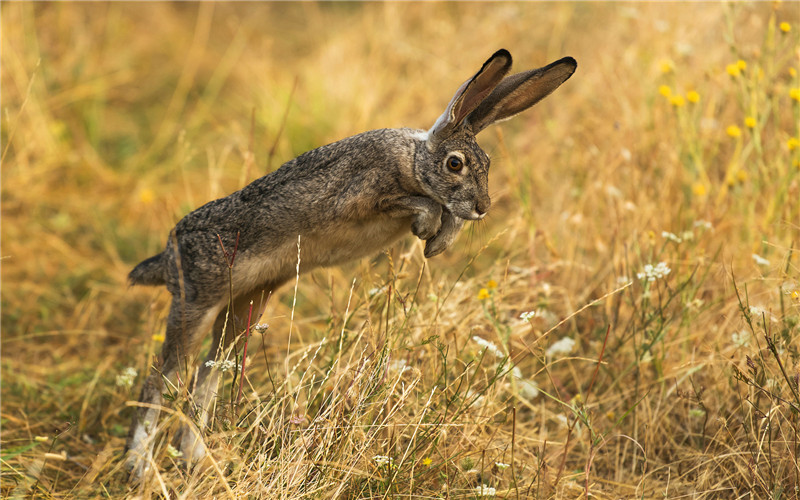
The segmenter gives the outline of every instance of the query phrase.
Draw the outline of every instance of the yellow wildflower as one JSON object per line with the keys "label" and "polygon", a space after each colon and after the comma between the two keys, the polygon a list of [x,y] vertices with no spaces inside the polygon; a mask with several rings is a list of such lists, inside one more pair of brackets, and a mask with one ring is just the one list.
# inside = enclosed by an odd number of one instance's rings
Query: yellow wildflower
{"label": "yellow wildflower", "polygon": [[498,285],[496,281],[492,279],[488,281],[487,286],[488,289],[496,289]]}
{"label": "yellow wildflower", "polygon": [[743,170],[739,170],[736,174],[736,177],[739,182],[742,183],[746,182],[748,176],[747,172]]}
{"label": "yellow wildflower", "polygon": [[796,77],[797,75],[797,71],[794,67],[790,67],[788,70],[790,76],[792,77]]}
{"label": "yellow wildflower", "polygon": [[739,59],[736,64],[736,65],[741,71],[745,71],[747,68],[747,63],[744,61],[740,59]]}
{"label": "yellow wildflower", "polygon": [[153,341],[158,342],[162,342],[162,344],[165,340],[165,335],[162,333],[158,333],[160,334],[153,334],[151,337]]}
{"label": "yellow wildflower", "polygon": [[735,64],[728,64],[726,67],[726,71],[730,76],[734,77],[738,77],[741,73],[741,71],[739,67]]}
{"label": "yellow wildflower", "polygon": [[478,293],[478,299],[482,301],[490,297],[490,295],[489,291],[485,288],[481,288]]}
{"label": "yellow wildflower", "polygon": [[742,132],[740,128],[735,125],[731,125],[726,128],[726,131],[727,135],[733,138],[738,138],[741,136]]}
{"label": "yellow wildflower", "polygon": [[789,94],[790,98],[796,101],[800,102],[800,88],[794,88],[790,89]]}
{"label": "yellow wildflower", "polygon": [[61,138],[66,134],[67,128],[64,122],[57,120],[51,122],[49,128],[52,136],[56,138]]}
{"label": "yellow wildflower", "polygon": [[705,184],[701,182],[697,182],[692,185],[692,191],[695,196],[702,197],[706,195],[707,193],[707,188]]}
{"label": "yellow wildflower", "polygon": [[800,147],[800,140],[794,137],[790,137],[787,142],[787,146],[790,151],[792,151]]}
{"label": "yellow wildflower", "polygon": [[673,96],[670,100],[671,104],[676,107],[680,107],[684,106],[686,102],[684,97],[680,95],[675,95],[677,96]]}
{"label": "yellow wildflower", "polygon": [[662,74],[667,74],[673,71],[674,69],[674,64],[669,60],[664,60],[660,61],[659,67]]}
{"label": "yellow wildflower", "polygon": [[151,205],[155,198],[155,195],[152,189],[148,188],[143,188],[139,193],[139,200],[142,204],[147,205]]}
{"label": "yellow wildflower", "polygon": [[700,101],[700,97],[699,93],[693,90],[690,91],[688,91],[686,97],[688,101],[692,103],[696,103]]}
{"label": "yellow wildflower", "polygon": [[747,117],[746,117],[744,122],[747,127],[752,129],[753,127],[754,129],[757,123],[755,118],[750,116],[749,116]]}
{"label": "yellow wildflower", "polygon": [[426,466],[430,466],[432,463],[432,459],[429,457],[427,457],[422,460],[422,465]]}
{"label": "yellow wildflower", "polygon": [[787,22],[781,22],[779,26],[780,30],[785,33],[787,33],[791,31],[791,25]]}
{"label": "yellow wildflower", "polygon": [[659,85],[659,93],[663,96],[667,98],[671,98],[671,90],[669,86],[665,85],[661,85],[660,87]]}

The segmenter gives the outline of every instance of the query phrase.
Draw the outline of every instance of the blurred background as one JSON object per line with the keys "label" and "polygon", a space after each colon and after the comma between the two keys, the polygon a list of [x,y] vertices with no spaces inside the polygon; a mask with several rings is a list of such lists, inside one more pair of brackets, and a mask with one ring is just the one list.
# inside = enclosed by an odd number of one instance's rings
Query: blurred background
{"label": "blurred background", "polygon": [[[798,486],[797,449],[788,436],[797,432],[800,204],[800,12],[792,2],[714,3],[480,3],[159,3],[2,3],[0,170],[2,205],[2,494],[67,498],[125,491],[114,479],[131,409],[124,402],[134,398],[160,343],[169,298],[164,290],[128,287],[125,276],[135,264],[162,249],[169,231],[182,216],[205,202],[227,195],[309,149],[376,127],[430,128],[457,88],[499,47],[511,51],[517,71],[539,67],[566,55],[578,59],[577,73],[533,110],[483,132],[479,140],[492,159],[490,190],[494,204],[486,221],[467,227],[455,247],[426,263],[413,236],[373,259],[300,277],[296,294],[287,285],[264,316],[271,326],[249,379],[255,395],[271,391],[264,368],[289,356],[309,370],[324,366],[325,349],[314,365],[302,354],[338,330],[352,333],[354,360],[365,346],[388,352],[419,370],[418,395],[400,399],[395,423],[411,425],[434,386],[482,365],[482,413],[441,416],[457,429],[398,472],[414,478],[417,494],[464,493],[485,486],[512,494],[524,479],[530,497],[595,495],[604,498],[649,495],[655,491],[710,497],[748,491],[758,497]],[[362,469],[337,496],[354,497],[389,492],[403,482],[369,461],[414,440],[401,433],[335,459]],[[253,478],[231,466],[232,487],[167,469],[165,482],[175,488],[252,491]],[[499,345],[510,371],[497,379],[475,335]],[[514,473],[485,464],[510,463],[511,407],[520,407]],[[217,456],[231,454],[236,437],[217,428]],[[573,342],[560,362],[548,348],[565,337]],[[299,410],[312,422],[318,407],[312,396]],[[117,377],[128,366],[140,375],[132,387]],[[444,354],[423,341],[434,336],[450,349]],[[446,397],[474,402],[462,386]],[[553,397],[521,391],[530,383]],[[484,427],[493,421],[504,438]],[[767,454],[764,435],[775,441]]]}

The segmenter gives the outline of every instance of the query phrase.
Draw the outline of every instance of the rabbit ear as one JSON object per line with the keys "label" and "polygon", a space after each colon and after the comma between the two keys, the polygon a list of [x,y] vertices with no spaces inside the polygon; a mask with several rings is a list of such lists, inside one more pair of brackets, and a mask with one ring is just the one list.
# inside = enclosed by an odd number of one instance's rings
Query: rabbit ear
{"label": "rabbit ear", "polygon": [[527,71],[504,78],[494,89],[467,118],[467,124],[475,135],[491,124],[511,117],[532,106],[551,93],[574,74],[578,63],[572,57],[566,57],[541,68]]}
{"label": "rabbit ear", "polygon": [[510,53],[506,49],[501,49],[496,52],[485,62],[480,70],[469,80],[462,85],[455,94],[443,114],[439,117],[430,131],[429,136],[435,142],[447,136],[454,129],[463,123],[466,118],[488,97],[510,69],[512,62]]}

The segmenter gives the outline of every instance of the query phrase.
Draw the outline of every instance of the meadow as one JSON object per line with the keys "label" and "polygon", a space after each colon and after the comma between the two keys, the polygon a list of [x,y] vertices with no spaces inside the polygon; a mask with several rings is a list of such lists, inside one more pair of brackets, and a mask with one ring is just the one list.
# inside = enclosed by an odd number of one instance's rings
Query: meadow
{"label": "meadow", "polygon": [[[1,306],[0,497],[5,498],[800,498],[800,10],[793,2],[713,3],[86,3],[4,2],[0,8]],[[127,286],[126,275],[136,263],[162,250],[170,230],[182,216],[205,202],[227,195],[306,150],[370,129],[405,126],[428,129],[460,85],[499,47],[511,51],[518,72],[570,55],[579,61],[576,74],[550,97],[511,121],[490,127],[477,138],[492,159],[489,185],[494,205],[485,220],[467,225],[456,244],[442,255],[426,261],[421,242],[411,235],[375,258],[302,275],[277,293],[247,340],[246,369],[241,373],[244,340],[223,375],[214,419],[206,434],[214,467],[187,471],[169,438],[184,416],[185,387],[173,394],[156,450],[156,471],[137,487],[126,485],[121,457],[134,400],[160,349],[170,297],[164,289]]]}

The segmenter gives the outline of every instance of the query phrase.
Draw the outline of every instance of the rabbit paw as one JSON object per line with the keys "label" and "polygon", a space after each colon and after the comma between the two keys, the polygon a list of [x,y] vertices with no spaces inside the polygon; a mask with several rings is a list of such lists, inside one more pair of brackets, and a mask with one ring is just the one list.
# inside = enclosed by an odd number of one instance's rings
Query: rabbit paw
{"label": "rabbit paw", "polygon": [[428,240],[434,237],[440,230],[442,223],[442,206],[437,204],[423,210],[418,211],[414,217],[411,229],[413,234],[423,240]]}
{"label": "rabbit paw", "polygon": [[455,240],[464,224],[464,219],[454,216],[450,211],[446,210],[442,212],[441,223],[441,227],[434,237],[427,240],[424,252],[425,258],[430,258],[438,255],[451,246]]}

